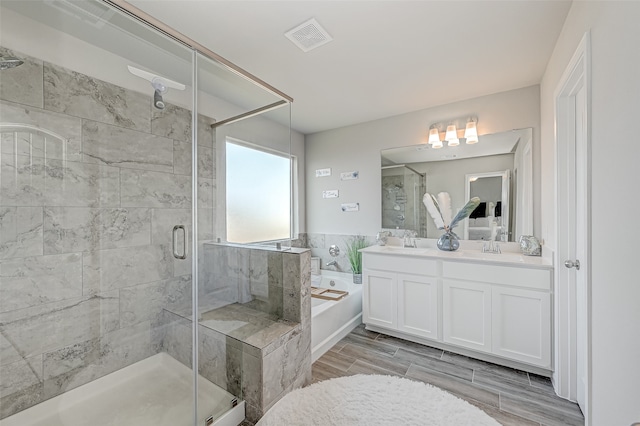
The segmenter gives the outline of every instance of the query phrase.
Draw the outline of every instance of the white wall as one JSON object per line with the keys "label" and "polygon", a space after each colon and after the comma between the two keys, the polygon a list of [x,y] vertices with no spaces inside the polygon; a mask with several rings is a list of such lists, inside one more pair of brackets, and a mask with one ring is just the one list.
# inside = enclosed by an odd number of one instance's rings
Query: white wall
{"label": "white wall", "polygon": [[592,315],[592,425],[627,425],[640,420],[640,283],[637,270],[638,234],[635,227],[625,226],[640,210],[638,191],[638,162],[640,151],[636,130],[640,105],[640,24],[640,2],[574,1],[541,83],[542,201],[543,205],[542,236],[553,250],[556,244],[555,231],[554,167],[555,155],[554,128],[554,93],[563,72],[585,32],[591,31],[592,77],[591,91],[592,195],[591,213],[592,217]]}
{"label": "white wall", "polygon": [[[307,233],[353,234],[374,235],[381,227],[381,191],[380,149],[405,146],[427,142],[428,128],[433,123],[472,116],[478,116],[478,133],[482,135],[529,127],[533,128],[534,168],[534,234],[539,236],[540,230],[540,164],[540,120],[539,85],[509,91],[409,113],[365,123],[313,134],[306,137]],[[340,204],[346,202],[360,202],[360,211],[345,213],[340,210]],[[360,178],[356,180],[340,181],[339,172],[360,171]],[[322,191],[329,189],[340,189],[340,197],[336,199],[322,199]],[[332,168],[333,173],[331,177],[315,178],[315,169]]]}

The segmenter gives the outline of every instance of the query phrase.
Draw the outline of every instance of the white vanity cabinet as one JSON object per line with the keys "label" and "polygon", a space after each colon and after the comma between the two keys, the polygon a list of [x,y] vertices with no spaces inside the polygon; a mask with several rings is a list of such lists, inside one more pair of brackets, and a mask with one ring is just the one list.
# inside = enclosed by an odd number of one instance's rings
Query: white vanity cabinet
{"label": "white vanity cabinet", "polygon": [[520,263],[505,261],[482,262],[475,259],[465,259],[464,255],[423,251],[434,254],[420,256],[388,253],[378,248],[370,248],[363,252],[363,322],[370,328],[376,331],[454,351],[510,366],[531,365],[534,372],[551,371],[551,288],[552,267],[539,259],[525,259]]}
{"label": "white vanity cabinet", "polygon": [[443,261],[443,341],[448,343],[547,368],[551,366],[551,270],[543,269]]}
{"label": "white vanity cabinet", "polygon": [[364,253],[363,258],[363,323],[394,330],[429,339],[439,339],[439,294],[436,261],[407,257],[391,257]]}

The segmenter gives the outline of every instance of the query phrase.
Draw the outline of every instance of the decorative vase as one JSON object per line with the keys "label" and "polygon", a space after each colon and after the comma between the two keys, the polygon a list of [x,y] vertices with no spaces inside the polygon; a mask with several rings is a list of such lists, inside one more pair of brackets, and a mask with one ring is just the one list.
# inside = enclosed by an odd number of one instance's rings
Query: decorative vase
{"label": "decorative vase", "polygon": [[524,255],[531,256],[541,256],[541,246],[539,241],[536,237],[532,236],[522,235],[519,240],[521,251]]}
{"label": "decorative vase", "polygon": [[438,238],[437,245],[438,249],[445,251],[456,251],[460,245],[459,238],[452,230],[448,230],[442,235]]}
{"label": "decorative vase", "polygon": [[356,284],[362,284],[362,274],[360,273],[358,274],[354,273],[353,276],[353,283]]}

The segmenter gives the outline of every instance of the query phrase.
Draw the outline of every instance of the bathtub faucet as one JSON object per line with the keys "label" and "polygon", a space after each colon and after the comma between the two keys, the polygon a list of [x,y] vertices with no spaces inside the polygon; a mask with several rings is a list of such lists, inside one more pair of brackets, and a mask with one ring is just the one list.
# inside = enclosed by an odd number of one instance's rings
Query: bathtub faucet
{"label": "bathtub faucet", "polygon": [[329,262],[324,266],[330,267],[331,266],[336,266],[334,267],[338,268],[338,264],[336,260],[333,260]]}

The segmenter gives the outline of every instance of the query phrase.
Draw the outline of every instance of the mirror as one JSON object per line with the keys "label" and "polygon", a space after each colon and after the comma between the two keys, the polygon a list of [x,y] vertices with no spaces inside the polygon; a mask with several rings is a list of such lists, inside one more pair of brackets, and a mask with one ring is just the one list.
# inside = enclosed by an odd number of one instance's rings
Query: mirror
{"label": "mirror", "polygon": [[[407,229],[415,231],[421,238],[437,238],[443,233],[434,226],[421,200],[426,191],[435,195],[442,191],[450,193],[454,215],[478,191],[485,191],[484,186],[492,187],[494,191],[480,197],[486,210],[475,212],[474,220],[468,219],[454,230],[461,239],[485,239],[491,236],[490,216],[495,224],[496,240],[515,242],[520,235],[532,235],[533,229],[532,128],[528,128],[493,134],[481,135],[477,144],[466,145],[463,138],[459,146],[436,149],[427,144],[422,144],[381,150],[381,161],[382,229]],[[476,221],[480,217],[487,219],[487,227],[484,220]]]}
{"label": "mirror", "polygon": [[508,241],[510,226],[509,204],[510,182],[510,169],[502,171],[470,174],[466,174],[465,200],[477,196],[480,200],[480,204],[465,220],[463,225],[464,231],[463,238],[473,240]]}

